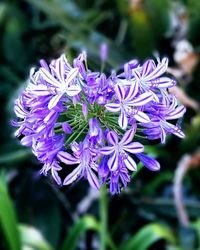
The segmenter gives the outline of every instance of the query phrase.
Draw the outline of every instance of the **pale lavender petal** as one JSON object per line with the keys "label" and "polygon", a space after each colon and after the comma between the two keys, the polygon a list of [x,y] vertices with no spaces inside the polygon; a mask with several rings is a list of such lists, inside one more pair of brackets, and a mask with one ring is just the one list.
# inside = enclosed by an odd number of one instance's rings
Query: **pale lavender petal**
{"label": "pale lavender petal", "polygon": [[34,95],[39,96],[45,96],[49,95],[54,91],[50,89],[52,88],[45,86],[47,85],[39,84],[37,85],[31,84],[30,83],[27,89],[29,91]]}
{"label": "pale lavender petal", "polygon": [[137,142],[134,142],[127,145],[124,145],[123,148],[124,150],[129,152],[133,154],[140,153],[144,151],[144,147],[141,143]]}
{"label": "pale lavender petal", "polygon": [[146,167],[150,170],[152,171],[156,171],[160,170],[160,166],[159,162],[154,159],[151,157],[141,153],[135,155],[138,157],[145,167]]}
{"label": "pale lavender petal", "polygon": [[60,81],[64,82],[65,79],[64,78],[65,69],[64,71],[64,65],[63,65],[64,63],[62,59],[62,57],[60,57],[60,58],[56,60],[55,66],[56,74]]}
{"label": "pale lavender petal", "polygon": [[135,107],[139,106],[143,106],[149,102],[153,99],[152,93],[151,92],[147,92],[145,93],[144,93],[140,95],[133,100],[127,103],[128,105],[133,106],[137,106]]}
{"label": "pale lavender petal", "polygon": [[175,84],[176,86],[176,81],[173,79],[166,77],[161,77],[154,80],[152,80],[148,83],[152,86],[150,87],[168,88],[173,87]]}
{"label": "pale lavender petal", "polygon": [[114,150],[113,146],[108,146],[104,147],[100,149],[99,150],[100,153],[104,155],[108,155],[112,153]]}
{"label": "pale lavender petal", "polygon": [[77,178],[81,176],[82,175],[81,170],[82,172],[82,169],[81,165],[77,165],[79,166],[77,167],[64,179],[63,184],[64,185],[68,185],[77,180]]}
{"label": "pale lavender petal", "polygon": [[63,151],[61,151],[57,154],[57,158],[62,162],[68,165],[72,165],[75,164],[80,163],[80,160],[79,160],[68,153]]}
{"label": "pale lavender petal", "polygon": [[122,110],[119,117],[118,122],[120,127],[125,130],[127,127],[128,123],[128,119],[125,112]]}
{"label": "pale lavender petal", "polygon": [[58,95],[53,96],[49,102],[48,107],[50,109],[54,108],[58,103],[62,96],[62,94],[58,94]]}
{"label": "pale lavender petal", "polygon": [[126,94],[125,100],[128,100],[126,101],[133,99],[136,95],[138,93],[139,85],[137,81],[135,81],[135,83],[134,81],[128,90]]}
{"label": "pale lavender petal", "polygon": [[108,111],[113,112],[119,112],[120,110],[120,104],[118,103],[108,103],[110,104],[106,104],[105,106]]}
{"label": "pale lavender petal", "polygon": [[85,118],[87,117],[88,113],[88,107],[86,102],[84,101],[82,105],[82,112]]}
{"label": "pale lavender petal", "polygon": [[142,74],[141,72],[142,77],[146,76],[152,72],[155,68],[156,66],[154,61],[152,60],[147,60],[142,67]]}
{"label": "pale lavender petal", "polygon": [[109,133],[108,131],[107,138],[108,142],[112,145],[114,145],[118,144],[118,136],[114,131],[110,131]]}
{"label": "pale lavender petal", "polygon": [[74,96],[80,93],[81,91],[81,87],[78,85],[72,85],[68,87],[66,91],[67,95],[72,96]]}
{"label": "pale lavender petal", "polygon": [[182,105],[178,107],[173,111],[171,112],[167,115],[165,117],[166,120],[170,120],[177,119],[183,116],[186,111],[186,108]]}
{"label": "pale lavender petal", "polygon": [[131,129],[131,130],[126,131],[121,141],[120,142],[121,144],[126,145],[130,143],[131,142],[132,142],[135,132],[135,129]]}
{"label": "pale lavender petal", "polygon": [[108,166],[111,171],[115,171],[118,167],[118,153],[114,152],[110,158],[109,158],[108,162]]}
{"label": "pale lavender petal", "polygon": [[79,72],[79,69],[77,68],[73,68],[68,72],[67,76],[65,84],[66,82],[67,86],[71,81],[75,79]]}
{"label": "pale lavender petal", "polygon": [[137,111],[137,113],[133,115],[136,120],[142,123],[149,123],[150,121],[150,117],[149,119],[148,115],[141,111]]}
{"label": "pale lavender petal", "polygon": [[121,85],[117,84],[115,87],[115,91],[118,99],[120,102],[124,99],[125,95],[125,91],[123,87]]}
{"label": "pale lavender petal", "polygon": [[93,188],[98,190],[100,187],[99,181],[97,177],[90,167],[87,167],[86,172],[87,170],[87,179],[91,186],[92,188],[93,186]]}
{"label": "pale lavender petal", "polygon": [[55,170],[52,166],[51,171],[52,176],[58,185],[61,185],[62,183],[61,179],[58,174],[56,170]]}
{"label": "pale lavender petal", "polygon": [[61,83],[54,78],[50,73],[49,71],[48,71],[44,68],[40,68],[40,72],[43,79],[50,84],[54,86],[59,88],[61,84]]}
{"label": "pale lavender petal", "polygon": [[159,77],[164,73],[165,73],[168,67],[168,60],[167,58],[163,58],[162,62],[157,65],[157,66],[151,73],[146,76],[145,75],[145,80],[148,80],[146,81],[150,80],[155,79]]}
{"label": "pale lavender petal", "polygon": [[65,133],[67,134],[71,134],[73,132],[71,127],[67,122],[63,122],[62,124],[62,128]]}
{"label": "pale lavender petal", "polygon": [[127,156],[127,157],[124,161],[124,163],[128,169],[132,171],[136,171],[137,170],[137,166],[134,160],[128,155]]}
{"label": "pale lavender petal", "polygon": [[163,145],[166,141],[166,134],[165,130],[161,127],[161,142]]}
{"label": "pale lavender petal", "polygon": [[29,136],[24,136],[21,141],[20,141],[23,146],[31,146],[32,145],[33,135],[27,135]]}

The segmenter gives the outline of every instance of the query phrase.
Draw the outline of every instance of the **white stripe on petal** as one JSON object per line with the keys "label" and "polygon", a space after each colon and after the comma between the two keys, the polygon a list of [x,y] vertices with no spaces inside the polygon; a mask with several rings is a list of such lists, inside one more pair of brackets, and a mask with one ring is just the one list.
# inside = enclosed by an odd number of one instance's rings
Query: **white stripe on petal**
{"label": "white stripe on petal", "polygon": [[114,131],[110,131],[109,133],[108,131],[107,138],[108,142],[112,145],[116,145],[118,142],[118,136]]}
{"label": "white stripe on petal", "polygon": [[137,166],[134,160],[129,156],[124,160],[124,163],[128,169],[132,171],[136,171],[137,170]]}
{"label": "white stripe on petal", "polygon": [[50,84],[54,86],[59,88],[61,84],[61,83],[54,78],[45,68],[40,68],[40,70],[39,70],[43,79]]}
{"label": "white stripe on petal", "polygon": [[119,112],[120,110],[120,104],[116,103],[108,103],[110,104],[106,104],[105,106],[108,111],[113,112]]}
{"label": "white stripe on petal", "polygon": [[150,122],[150,118],[143,112],[141,111],[137,111],[137,113],[133,115],[136,120],[142,123],[149,123]]}
{"label": "white stripe on petal", "polygon": [[120,127],[125,130],[127,127],[128,123],[128,119],[124,111],[121,111],[118,121]]}
{"label": "white stripe on petal", "polygon": [[73,96],[74,96],[80,93],[81,91],[81,87],[78,85],[71,85],[73,86],[69,86],[66,91],[67,95],[72,97]]}
{"label": "white stripe on petal", "polygon": [[133,154],[140,153],[144,151],[144,147],[141,143],[137,142],[133,142],[133,143],[126,145],[123,146],[123,148],[124,150],[129,152]]}
{"label": "white stripe on petal", "polygon": [[115,149],[111,146],[107,146],[105,147],[104,147],[100,149],[99,150],[100,153],[104,155],[108,155],[112,153],[114,150]]}
{"label": "white stripe on petal", "polygon": [[125,95],[125,91],[123,87],[117,84],[115,87],[115,91],[118,99],[119,99],[120,102],[124,99]]}
{"label": "white stripe on petal", "polygon": [[135,129],[131,129],[131,130],[126,131],[121,141],[120,142],[121,144],[126,145],[130,143],[131,142],[132,142],[135,132]]}
{"label": "white stripe on petal", "polygon": [[126,100],[130,100],[135,97],[138,92],[139,86],[139,85],[137,81],[133,82],[129,89],[129,90],[125,99]]}
{"label": "white stripe on petal", "polygon": [[62,162],[68,165],[71,165],[76,164],[81,162],[79,160],[68,153],[66,152],[61,151],[57,154],[57,158]]}
{"label": "white stripe on petal", "polygon": [[80,164],[78,167],[77,167],[64,179],[63,184],[64,185],[68,185],[75,181],[77,178],[81,176],[81,174],[82,168]]}
{"label": "white stripe on petal", "polygon": [[49,102],[48,107],[50,109],[54,108],[57,104],[61,98],[62,96],[62,94],[58,94],[58,95],[53,96]]}
{"label": "white stripe on petal", "polygon": [[110,158],[109,157],[108,163],[107,163],[109,168],[111,171],[115,171],[118,167],[118,153],[114,152]]}
{"label": "white stripe on petal", "polygon": [[145,92],[147,93],[144,93],[135,98],[133,101],[126,103],[129,105],[138,107],[136,106],[143,106],[152,100],[153,98],[152,94],[149,92]]}
{"label": "white stripe on petal", "polygon": [[79,69],[77,68],[72,68],[67,75],[66,82],[66,83],[68,86],[70,82],[75,79],[75,78],[78,74],[79,73]]}
{"label": "white stripe on petal", "polygon": [[86,172],[87,170],[87,177],[88,181],[93,188],[98,190],[100,187],[99,181],[97,177],[90,167],[87,167]]}

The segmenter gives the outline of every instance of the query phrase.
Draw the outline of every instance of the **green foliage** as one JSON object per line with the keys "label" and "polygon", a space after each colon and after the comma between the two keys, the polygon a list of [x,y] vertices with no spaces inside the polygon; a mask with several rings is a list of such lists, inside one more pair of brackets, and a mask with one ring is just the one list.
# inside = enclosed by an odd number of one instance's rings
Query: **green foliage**
{"label": "green foliage", "polygon": [[172,244],[175,244],[176,240],[173,234],[166,226],[157,224],[150,224],[144,227],[131,238],[130,240],[123,244],[122,248],[119,249],[123,250],[130,250],[134,249],[141,250],[147,250],[151,246],[157,241],[163,239]]}
{"label": "green foliage", "polygon": [[0,223],[1,227],[6,239],[9,250],[21,250],[21,245],[18,228],[17,227],[17,221],[14,208],[11,200],[9,196],[4,175],[1,172],[0,177]]}

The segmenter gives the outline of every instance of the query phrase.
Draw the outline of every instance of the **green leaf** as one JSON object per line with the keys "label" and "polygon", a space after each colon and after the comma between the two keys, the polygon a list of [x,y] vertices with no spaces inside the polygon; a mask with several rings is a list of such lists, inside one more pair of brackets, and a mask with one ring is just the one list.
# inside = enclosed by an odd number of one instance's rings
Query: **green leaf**
{"label": "green leaf", "polygon": [[40,232],[36,229],[35,228],[28,225],[19,225],[19,229],[22,243],[23,248],[28,247],[30,247],[34,249],[41,250],[51,250],[53,249],[49,244],[44,238]]}
{"label": "green leaf", "polygon": [[168,228],[163,225],[152,223],[154,224],[150,224],[144,227],[138,232],[127,242],[121,246],[120,250],[131,250],[135,249],[140,250],[146,250],[153,244],[157,241],[163,239],[173,244],[175,244],[175,238],[173,234]]}
{"label": "green leaf", "polygon": [[5,178],[1,172],[0,177],[0,224],[4,235],[7,242],[8,248],[10,250],[21,250],[21,245],[18,228],[17,227],[17,221],[14,208],[11,200],[9,196],[6,183]]}
{"label": "green leaf", "polygon": [[23,150],[19,150],[15,152],[10,153],[6,153],[6,154],[0,156],[0,164],[7,164],[12,162],[16,162],[15,163],[22,160],[29,158],[31,154],[31,151],[28,149],[21,149]]}
{"label": "green leaf", "polygon": [[75,250],[80,236],[81,235],[86,231],[89,230],[99,231],[99,225],[95,218],[91,217],[92,216],[87,215],[77,221],[77,223],[73,226],[68,234],[65,239],[63,245],[61,249],[64,250]]}

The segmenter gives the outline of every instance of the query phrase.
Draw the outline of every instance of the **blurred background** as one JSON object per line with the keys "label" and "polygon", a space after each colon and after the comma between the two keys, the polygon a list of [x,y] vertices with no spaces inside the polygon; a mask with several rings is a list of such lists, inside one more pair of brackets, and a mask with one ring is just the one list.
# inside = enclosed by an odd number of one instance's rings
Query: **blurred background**
{"label": "blurred background", "polygon": [[[91,0],[0,0],[0,100],[1,104],[0,125],[0,250],[19,250],[23,249],[46,250],[70,250],[74,249],[87,250],[99,249],[124,250],[195,250],[200,249],[200,128],[200,66],[199,62],[200,44],[200,0],[192,0]],[[40,176],[39,172],[41,165],[32,154],[30,150],[21,146],[17,139],[13,137],[14,129],[9,122],[16,117],[13,112],[13,102],[25,85],[28,77],[30,68],[37,65],[39,59],[43,58],[49,61],[64,52],[71,59],[84,49],[88,54],[90,68],[100,70],[99,47],[105,42],[108,46],[108,56],[105,69],[105,73],[122,65],[130,59],[137,58],[142,62],[148,58],[162,57],[167,56],[170,60],[168,72],[177,78],[179,84],[171,90],[187,108],[187,112],[181,124],[186,135],[184,141],[169,135],[166,146],[156,145],[146,148],[146,152],[156,157],[161,163],[161,172],[152,172],[142,167],[135,175],[127,190],[122,191],[120,195],[112,196],[108,194],[104,199],[104,211],[102,215],[102,202],[98,192],[90,189],[86,181],[82,181],[69,187],[57,187],[50,177]],[[105,237],[106,247],[100,247],[99,241],[100,237]],[[102,224],[106,217],[108,222],[106,233],[102,228]]]}

